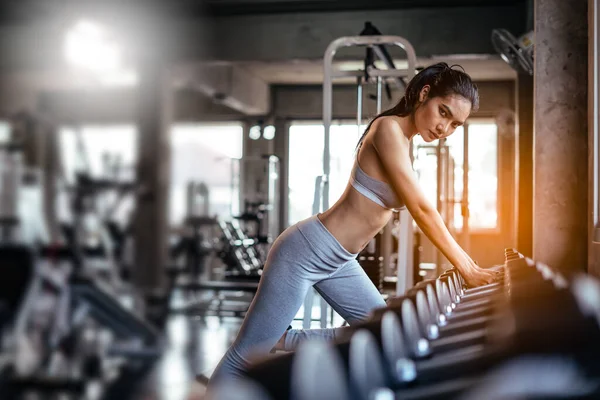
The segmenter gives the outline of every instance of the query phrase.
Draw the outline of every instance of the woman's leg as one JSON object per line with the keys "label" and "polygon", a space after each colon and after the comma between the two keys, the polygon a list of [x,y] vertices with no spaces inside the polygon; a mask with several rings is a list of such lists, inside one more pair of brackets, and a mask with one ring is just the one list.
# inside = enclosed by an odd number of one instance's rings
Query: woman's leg
{"label": "woman's leg", "polygon": [[224,378],[239,377],[250,360],[255,355],[268,354],[281,337],[301,306],[308,290],[314,283],[328,276],[332,272],[332,268],[320,267],[320,261],[310,253],[310,245],[302,236],[297,229],[291,228],[274,243],[267,259],[257,292],[247,312],[239,332],[234,342],[216,368],[211,378],[211,383]]}
{"label": "woman's leg", "polygon": [[[361,267],[357,260],[352,260],[330,276],[313,285],[319,293],[333,308],[339,315],[351,325],[367,319],[369,315],[374,309],[387,306],[384,299]],[[336,340],[341,338],[349,328],[335,328],[300,330],[290,330],[286,332],[284,347],[286,351],[293,351],[302,341],[313,339]]]}

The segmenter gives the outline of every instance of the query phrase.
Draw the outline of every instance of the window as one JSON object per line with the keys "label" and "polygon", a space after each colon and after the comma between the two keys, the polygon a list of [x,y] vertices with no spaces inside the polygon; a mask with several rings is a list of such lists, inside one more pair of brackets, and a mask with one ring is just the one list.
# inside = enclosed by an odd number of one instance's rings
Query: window
{"label": "window", "polygon": [[468,125],[469,139],[469,201],[470,217],[469,224],[471,229],[487,229],[498,228],[498,144],[497,125],[492,122],[473,122]]}
{"label": "window", "polygon": [[228,219],[239,213],[239,161],[242,157],[243,145],[243,127],[241,123],[224,123],[222,124],[180,124],[173,126],[171,134],[171,170],[170,219],[171,223],[180,223],[187,213],[186,195],[189,182],[205,183],[209,190],[210,214]]}
{"label": "window", "polygon": [[6,143],[9,141],[11,132],[11,127],[9,123],[5,121],[0,121],[0,143]]}
{"label": "window", "polygon": [[[469,224],[471,230],[493,229],[498,227],[498,215],[497,126],[493,121],[474,119],[468,122],[469,136],[469,203],[470,217]],[[324,130],[322,123],[295,122],[289,128],[289,225],[312,215],[312,210],[316,177],[322,174]],[[356,145],[366,126],[362,125],[359,130],[355,124],[340,122],[331,126],[330,149],[331,154],[330,187],[330,207],[340,197],[346,187],[354,161]],[[418,175],[420,185],[427,199],[435,206],[437,202],[437,157],[435,149],[437,142],[426,144],[419,135],[413,138],[415,162],[414,167]],[[451,218],[455,229],[462,230],[463,222],[460,200],[463,192],[463,168],[464,128],[460,127],[446,140],[454,165],[453,175],[454,187],[454,198],[458,201],[453,205],[454,213]]]}
{"label": "window", "polygon": [[[129,182],[135,180],[135,171],[137,159],[137,128],[132,124],[125,125],[84,125],[79,128],[68,126],[61,127],[58,131],[64,181],[69,184],[74,184],[76,172],[87,172],[94,178],[108,177]],[[134,196],[129,196],[120,202],[112,217],[118,221],[128,220],[134,206]],[[58,200],[57,216],[59,220],[64,221],[71,218],[69,201],[68,193],[60,193]],[[97,204],[100,211],[105,211],[114,204],[117,197],[115,193],[105,195]]]}
{"label": "window", "polygon": [[[498,225],[498,177],[497,164],[498,160],[497,127],[493,121],[481,120],[471,120],[467,125],[469,136],[469,230],[495,229]],[[437,156],[434,148],[438,142],[428,144],[423,141],[420,136],[416,136],[413,140],[415,159],[414,167],[418,174],[421,187],[429,201],[435,206],[437,202]],[[464,129],[460,127],[445,141],[449,148],[449,152],[454,162],[454,195],[455,199],[453,221],[455,229],[461,230],[463,226],[463,220],[460,201],[463,191]]]}
{"label": "window", "polygon": [[[309,123],[295,122],[289,128],[289,172],[288,179],[289,187],[288,210],[288,223],[291,225],[312,215],[316,176],[323,175],[324,128],[321,123]],[[333,205],[340,197],[345,189],[353,166],[356,145],[366,126],[366,124],[359,129],[356,124],[348,123],[331,124],[330,133],[330,167],[329,206]]]}
{"label": "window", "polygon": [[135,178],[135,166],[137,159],[137,128],[133,125],[85,125],[78,129],[71,127],[60,127],[59,132],[59,139],[62,161],[66,181],[73,183],[77,171],[87,171],[94,177],[104,177],[112,173],[110,166],[117,162],[120,167],[119,178],[131,180]]}

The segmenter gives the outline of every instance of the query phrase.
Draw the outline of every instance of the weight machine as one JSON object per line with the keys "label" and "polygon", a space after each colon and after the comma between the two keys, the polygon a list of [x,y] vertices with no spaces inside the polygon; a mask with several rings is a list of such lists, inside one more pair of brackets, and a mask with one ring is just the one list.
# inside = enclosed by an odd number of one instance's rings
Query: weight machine
{"label": "weight machine", "polygon": [[[332,42],[326,50],[324,60],[323,111],[323,121],[325,134],[324,143],[323,172],[323,209],[329,208],[328,178],[330,173],[330,130],[332,119],[332,107],[333,79],[351,76],[359,77],[364,76],[365,72],[370,76],[377,78],[377,113],[381,113],[381,101],[382,79],[387,78],[405,78],[409,80],[414,76],[416,69],[416,55],[413,47],[406,39],[398,36],[360,36],[356,37],[343,37]],[[380,70],[368,65],[365,70],[349,71],[334,70],[333,61],[336,52],[341,48],[356,46],[366,46],[374,51],[376,56],[389,66],[389,58],[386,54],[384,45],[393,45],[402,48],[406,53],[408,65],[406,70],[390,68],[385,70]],[[400,236],[401,242],[399,246],[397,286],[396,292],[399,296],[412,286],[412,219],[407,210],[403,209],[400,213]],[[360,84],[358,90],[360,95],[358,104],[357,117],[362,119],[362,89]],[[384,263],[389,262],[391,255],[391,245],[384,249]],[[384,236],[391,235],[391,227],[387,226]]]}
{"label": "weight machine", "polygon": [[[381,98],[384,80],[393,79],[397,87],[404,89],[403,77],[409,80],[414,76],[416,69],[416,55],[413,47],[407,39],[397,36],[389,36],[381,35],[371,24],[367,23],[363,32],[363,36],[341,37],[330,43],[324,54],[323,109],[324,141],[323,166],[323,175],[316,177],[313,210],[313,215],[329,208],[330,143],[330,130],[332,119],[333,83],[334,79],[354,77],[358,79],[357,92],[358,99],[357,114],[357,123],[359,131],[362,121],[362,102],[363,90],[362,77],[371,77],[376,79],[377,89],[377,113],[381,112],[382,105]],[[397,267],[397,284],[396,291],[397,295],[402,295],[413,283],[413,269],[412,265],[413,251],[413,225],[411,216],[406,209],[401,209],[400,214],[400,237]],[[367,55],[364,69],[352,70],[342,70],[334,67],[334,58],[337,51],[349,47],[367,47]],[[396,69],[391,58],[385,49],[384,45],[391,45],[399,47],[405,51],[408,62],[407,69]],[[382,249],[384,262],[389,264],[392,257],[392,228],[391,222],[384,228]],[[310,328],[314,291],[310,290],[304,304],[304,318],[303,325],[305,329]],[[326,327],[327,321],[327,304],[321,300],[321,327]],[[374,56],[386,65],[387,69],[377,69],[374,64]]]}

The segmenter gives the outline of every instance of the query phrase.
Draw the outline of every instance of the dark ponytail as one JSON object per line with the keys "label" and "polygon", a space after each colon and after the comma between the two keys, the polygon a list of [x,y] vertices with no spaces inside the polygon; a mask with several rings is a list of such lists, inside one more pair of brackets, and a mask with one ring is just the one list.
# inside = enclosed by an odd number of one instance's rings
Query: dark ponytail
{"label": "dark ponytail", "polygon": [[446,63],[442,62],[426,67],[411,79],[406,88],[404,95],[395,106],[381,113],[371,120],[359,141],[357,147],[361,144],[364,138],[369,131],[374,121],[383,116],[403,116],[413,115],[419,104],[419,94],[424,86],[429,85],[430,89],[428,94],[428,98],[443,97],[450,95],[459,95],[470,101],[472,112],[477,111],[479,104],[479,98],[477,86],[472,81],[470,77],[461,67],[457,65],[462,70],[454,69],[455,65],[450,66]]}

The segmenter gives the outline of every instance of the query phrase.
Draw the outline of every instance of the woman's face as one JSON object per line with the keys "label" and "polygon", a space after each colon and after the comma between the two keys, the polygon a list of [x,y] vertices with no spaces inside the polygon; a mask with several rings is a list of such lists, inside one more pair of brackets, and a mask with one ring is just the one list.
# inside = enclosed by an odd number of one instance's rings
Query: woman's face
{"label": "woman's face", "polygon": [[414,116],[414,121],[417,131],[422,137],[425,142],[429,142],[447,137],[453,133],[457,127],[462,126],[469,115],[471,110],[471,105],[470,101],[459,95],[451,95],[444,97],[440,97],[428,98],[429,86],[425,85],[421,91],[420,96],[420,105],[416,110]]}

